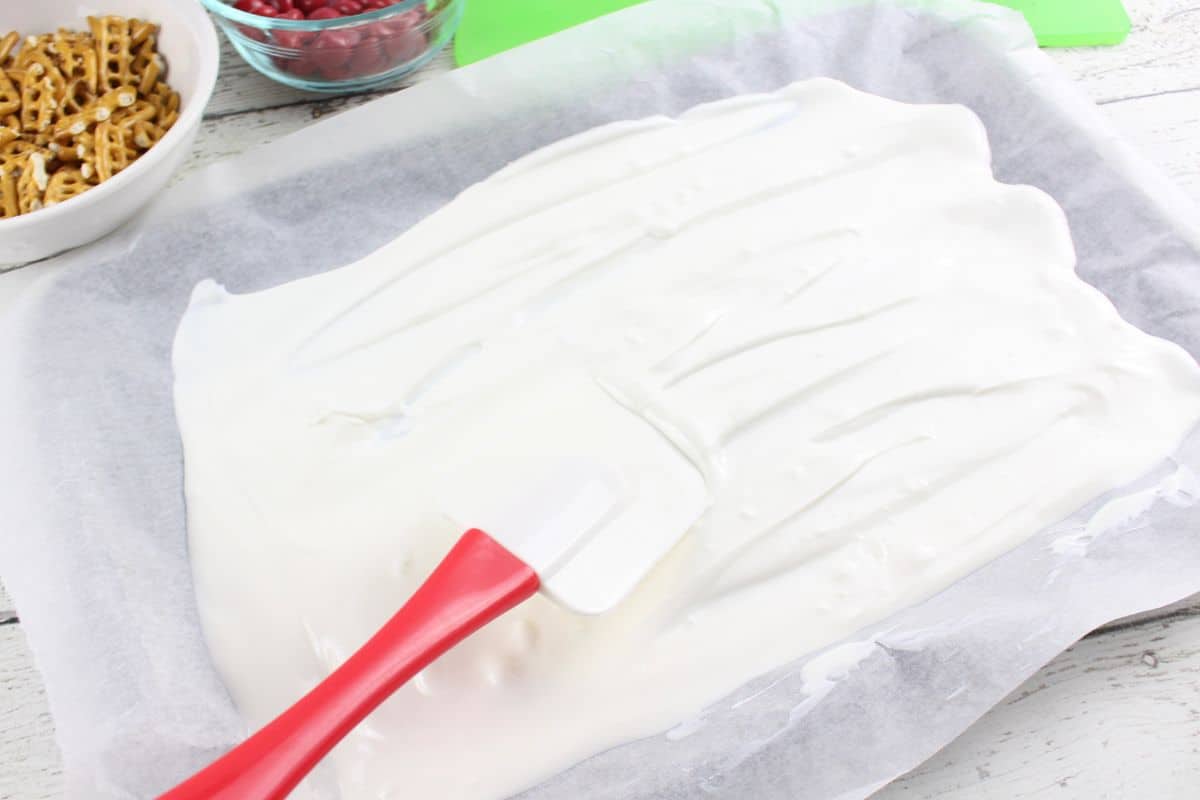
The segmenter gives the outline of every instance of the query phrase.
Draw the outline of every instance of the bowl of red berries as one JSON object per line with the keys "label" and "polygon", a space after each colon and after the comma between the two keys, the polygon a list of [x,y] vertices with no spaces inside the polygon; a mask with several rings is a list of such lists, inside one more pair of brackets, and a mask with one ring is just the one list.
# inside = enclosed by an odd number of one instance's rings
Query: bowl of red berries
{"label": "bowl of red berries", "polygon": [[386,84],[420,67],[447,44],[458,26],[464,0],[200,0],[212,14],[239,54],[258,71],[286,85],[312,91],[337,93],[362,90]]}

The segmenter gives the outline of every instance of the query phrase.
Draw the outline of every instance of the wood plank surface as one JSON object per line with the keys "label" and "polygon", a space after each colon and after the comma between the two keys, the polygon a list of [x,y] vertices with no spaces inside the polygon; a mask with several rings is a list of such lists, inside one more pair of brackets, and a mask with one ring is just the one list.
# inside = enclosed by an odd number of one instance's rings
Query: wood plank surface
{"label": "wood plank surface", "polygon": [[959,798],[974,800],[1013,800],[1048,797],[1085,800],[1193,800],[1200,795],[1200,617],[1191,614],[1087,638],[1061,654],[963,735],[913,772],[877,793],[876,800]]}

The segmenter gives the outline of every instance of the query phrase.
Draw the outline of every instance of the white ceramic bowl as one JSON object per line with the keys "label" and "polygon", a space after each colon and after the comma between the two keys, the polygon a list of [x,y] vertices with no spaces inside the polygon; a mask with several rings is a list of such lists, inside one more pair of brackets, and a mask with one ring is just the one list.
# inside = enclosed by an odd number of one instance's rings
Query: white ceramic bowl
{"label": "white ceramic bowl", "polygon": [[168,66],[167,81],[181,96],[180,118],[157,144],[117,175],[73,199],[32,213],[0,221],[0,265],[35,261],[99,238],[122,224],[148,203],[164,187],[189,151],[216,80],[219,56],[217,38],[210,19],[197,0],[5,0],[0,3],[0,34],[15,29],[23,35],[53,31],[60,27],[87,30],[86,16],[111,14],[145,19],[160,24],[158,47]]}

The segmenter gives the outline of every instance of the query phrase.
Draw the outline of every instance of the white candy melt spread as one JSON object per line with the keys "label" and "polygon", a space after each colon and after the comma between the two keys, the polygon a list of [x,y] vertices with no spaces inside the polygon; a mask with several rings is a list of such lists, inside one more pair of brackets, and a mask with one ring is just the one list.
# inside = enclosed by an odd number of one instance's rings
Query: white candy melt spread
{"label": "white candy melt spread", "polygon": [[[185,446],[190,537],[199,605],[214,661],[251,726],[261,725],[330,672],[401,605],[460,534],[434,503],[428,465],[448,449],[489,448],[518,457],[524,442],[553,453],[552,426],[523,422],[517,437],[494,412],[497,402],[569,367],[611,388],[629,410],[677,431],[704,468],[711,509],[617,611],[599,617],[574,616],[540,595],[470,639],[387,702],[331,756],[327,775],[350,800],[390,797],[486,800],[505,797],[611,745],[668,729],[752,678],[922,599],[1169,455],[1200,415],[1200,372],[1187,354],[1124,323],[1104,296],[1077,279],[1065,215],[1038,190],[994,182],[984,128],[964,107],[903,105],[817,80],[696,108],[682,116],[608,125],[535,152],[473,188],[378,252],[342,269],[252,295],[232,296],[210,282],[199,286],[176,339],[177,409]],[[496,443],[459,441],[460,424],[483,420],[508,433]],[[604,432],[573,393],[563,391],[555,413]]]}

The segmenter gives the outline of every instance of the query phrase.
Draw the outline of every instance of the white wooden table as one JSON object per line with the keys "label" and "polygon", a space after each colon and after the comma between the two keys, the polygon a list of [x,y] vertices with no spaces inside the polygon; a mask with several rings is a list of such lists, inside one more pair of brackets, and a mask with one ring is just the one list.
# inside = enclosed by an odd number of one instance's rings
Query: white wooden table
{"label": "white wooden table", "polygon": [[[885,799],[1013,800],[1020,798],[1193,800],[1200,797],[1200,595],[1173,606],[1103,627],[1060,655],[950,746],[876,796]],[[1136,27],[1127,43],[1117,48],[1050,52],[1122,131],[1200,202],[1200,0],[1126,0]],[[44,692],[18,623],[0,624],[0,800],[36,800],[61,796],[61,769]],[[186,170],[290,133],[318,118],[370,100],[375,94],[325,100],[278,86],[252,72],[226,46],[219,82]],[[2,276],[4,283],[19,284],[25,276],[19,272]],[[0,612],[13,606],[0,586]],[[446,69],[444,58],[426,72]]]}

